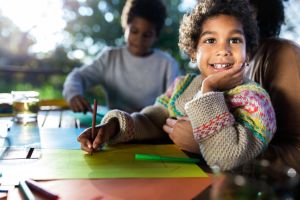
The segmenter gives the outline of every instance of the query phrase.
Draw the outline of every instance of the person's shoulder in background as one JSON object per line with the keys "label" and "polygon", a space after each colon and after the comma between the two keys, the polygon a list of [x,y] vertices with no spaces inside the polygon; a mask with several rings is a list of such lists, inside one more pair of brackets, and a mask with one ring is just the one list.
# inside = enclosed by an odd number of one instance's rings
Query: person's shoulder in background
{"label": "person's shoulder in background", "polygon": [[300,63],[300,46],[296,43],[290,40],[279,38],[269,38],[264,41],[260,46],[253,58],[250,64],[250,66],[246,71],[246,76],[262,85],[266,89],[270,92],[268,86],[272,83],[275,78],[284,75],[278,71],[289,72],[287,71],[293,70],[299,75]]}
{"label": "person's shoulder in background", "polygon": [[268,149],[264,154],[263,157],[271,160],[274,164],[293,167],[300,173],[300,160],[299,156],[300,150],[300,88],[300,46],[296,43],[290,40],[278,38],[271,38],[264,41],[258,50],[252,61],[249,71],[249,77],[263,86],[269,94],[276,113],[277,129]]}

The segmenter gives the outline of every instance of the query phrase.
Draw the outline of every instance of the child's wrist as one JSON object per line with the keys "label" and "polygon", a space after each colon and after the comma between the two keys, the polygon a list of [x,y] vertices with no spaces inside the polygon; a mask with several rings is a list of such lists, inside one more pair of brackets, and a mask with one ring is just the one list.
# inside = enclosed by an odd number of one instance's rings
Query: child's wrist
{"label": "child's wrist", "polygon": [[119,122],[117,118],[113,118],[108,121],[110,132],[109,138],[111,138],[115,136],[120,130],[120,127]]}
{"label": "child's wrist", "polygon": [[214,91],[214,88],[213,88],[208,80],[204,80],[202,84],[201,89],[202,94],[209,92]]}

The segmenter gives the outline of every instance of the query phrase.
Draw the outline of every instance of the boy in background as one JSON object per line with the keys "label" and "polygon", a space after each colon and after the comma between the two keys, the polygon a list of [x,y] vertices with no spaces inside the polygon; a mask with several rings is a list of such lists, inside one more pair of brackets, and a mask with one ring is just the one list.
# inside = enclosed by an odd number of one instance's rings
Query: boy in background
{"label": "boy in background", "polygon": [[118,109],[130,112],[138,111],[144,107],[153,104],[157,96],[163,93],[179,73],[178,62],[168,54],[152,47],[155,42],[158,38],[163,27],[166,16],[166,9],[164,4],[159,0],[127,0],[122,12],[121,23],[124,30],[126,45],[122,47],[108,47],[103,50],[92,64],[83,66],[79,68],[74,69],[67,77],[64,84],[63,95],[74,112],[86,112],[92,110],[89,103],[83,95],[85,90],[98,84],[102,85],[106,93],[108,106],[111,109]]}

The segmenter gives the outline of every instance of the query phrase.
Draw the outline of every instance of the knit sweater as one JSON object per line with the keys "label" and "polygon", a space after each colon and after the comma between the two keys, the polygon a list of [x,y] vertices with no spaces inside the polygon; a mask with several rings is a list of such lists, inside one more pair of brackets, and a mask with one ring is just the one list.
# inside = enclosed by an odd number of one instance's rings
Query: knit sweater
{"label": "knit sweater", "polygon": [[130,112],[139,111],[146,106],[151,105],[155,102],[156,97],[166,91],[166,90],[172,83],[179,74],[179,69],[178,64],[175,59],[171,57],[168,53],[155,49],[154,49],[152,54],[144,57],[135,56],[128,51],[127,47],[107,47],[99,54],[98,58],[94,60],[92,64],[76,68],[68,75],[64,84],[63,94],[65,99],[69,102],[75,95],[83,95],[85,90],[97,85],[102,85],[106,93],[108,107],[112,109],[118,109]]}
{"label": "knit sweater", "polygon": [[237,167],[253,159],[265,149],[271,140],[276,129],[276,123],[274,111],[269,96],[264,89],[254,82],[248,80],[243,84],[227,91],[223,92],[210,92],[203,94],[199,94],[202,82],[202,77],[192,74],[185,75],[187,76],[177,78],[169,88],[166,93],[157,98],[155,105],[144,108],[140,113],[135,113],[129,114],[119,110],[112,110],[103,118],[102,123],[106,123],[112,118],[118,118],[121,131],[111,139],[109,143],[119,143],[134,140],[140,141],[154,139],[161,139],[167,134],[163,132],[162,127],[168,117],[181,117],[186,116],[190,119],[193,129],[194,138],[199,145],[200,151],[209,166],[213,166],[218,165],[221,170],[229,170]]}

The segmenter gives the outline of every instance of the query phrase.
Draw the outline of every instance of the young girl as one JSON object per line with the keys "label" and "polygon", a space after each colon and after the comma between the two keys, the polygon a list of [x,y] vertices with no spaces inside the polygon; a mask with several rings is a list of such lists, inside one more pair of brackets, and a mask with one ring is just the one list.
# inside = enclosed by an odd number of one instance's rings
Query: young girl
{"label": "young girl", "polygon": [[76,112],[82,112],[91,111],[90,103],[83,96],[85,90],[98,84],[103,86],[108,98],[107,99],[108,107],[112,109],[120,109],[129,112],[139,111],[146,106],[153,104],[157,96],[163,93],[179,74],[178,62],[168,54],[157,49],[152,48],[155,42],[158,38],[163,27],[166,15],[166,9],[161,0],[127,0],[123,10],[121,18],[126,44],[124,47],[110,47],[106,48],[100,53],[98,58],[90,65],[83,66],[75,69],[69,74],[65,81],[63,93],[64,97],[68,102],[72,110]]}
{"label": "young girl", "polygon": [[180,27],[179,47],[189,55],[193,61],[197,62],[201,75],[189,74],[176,80],[166,93],[157,98],[156,104],[145,108],[139,113],[128,114],[119,110],[113,110],[104,117],[102,124],[97,127],[97,135],[94,141],[90,141],[91,129],[85,130],[78,138],[82,149],[88,152],[98,149],[100,145],[107,142],[111,144],[135,140],[139,141],[155,139],[163,139],[166,135],[161,128],[168,117],[188,117],[191,121],[193,129],[193,135],[204,158],[209,166],[218,165],[221,170],[229,170],[237,167],[253,159],[267,147],[276,129],[275,115],[268,94],[256,83],[243,79],[244,69],[247,65],[247,59],[255,48],[257,43],[257,28],[246,0],[202,0],[191,13],[185,15]]}
{"label": "young girl", "polygon": [[[283,0],[272,0],[272,9],[269,9],[270,5],[270,0],[249,0],[250,7],[253,9],[253,16],[256,20],[259,31],[259,42],[258,49],[255,54],[250,63],[249,62],[250,67],[245,68],[245,74],[250,74],[249,79],[259,83],[269,94],[276,114],[277,130],[273,139],[269,147],[273,143],[278,134],[277,133],[282,123],[278,116],[282,113],[292,113],[286,110],[285,111],[281,110],[277,111],[276,105],[273,101],[272,96],[273,91],[265,87],[265,83],[274,85],[274,81],[267,80],[262,76],[267,74],[273,76],[276,74],[281,75],[277,77],[283,77],[277,68],[282,64],[282,69],[287,68],[286,64],[283,64],[282,60],[293,61],[293,52],[289,57],[285,54],[290,51],[286,49],[294,49],[294,45],[289,45],[290,42],[276,41],[279,39],[272,39],[272,42],[267,42],[271,38],[278,38],[280,33],[280,29],[285,20],[284,19],[284,9]],[[175,119],[169,117],[163,127],[164,130],[179,148],[188,152],[199,153],[198,143],[194,142],[191,124],[186,118],[181,118]],[[300,120],[300,117],[291,116],[291,118],[286,118],[282,115],[285,121],[292,121],[297,119]],[[287,125],[287,126],[297,132],[294,126]],[[287,102],[280,102],[280,105],[287,105]],[[269,69],[275,70],[270,73],[265,69]],[[264,46],[264,51],[261,50],[260,46]],[[300,98],[300,93],[294,92],[295,96],[298,93]],[[282,95],[282,88],[279,90],[281,95]],[[286,138],[286,133],[283,133],[284,137]],[[293,74],[297,77],[297,72]],[[270,51],[274,53],[265,53]],[[275,93],[276,98],[279,96]],[[266,41],[267,45],[263,45]],[[282,96],[281,97],[277,99],[282,99]],[[296,61],[291,63],[297,63]],[[297,89],[293,90],[297,92]],[[269,47],[268,45],[273,44]],[[291,65],[290,61],[289,65]]]}

